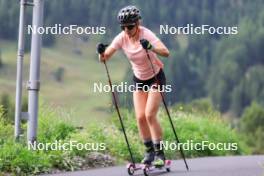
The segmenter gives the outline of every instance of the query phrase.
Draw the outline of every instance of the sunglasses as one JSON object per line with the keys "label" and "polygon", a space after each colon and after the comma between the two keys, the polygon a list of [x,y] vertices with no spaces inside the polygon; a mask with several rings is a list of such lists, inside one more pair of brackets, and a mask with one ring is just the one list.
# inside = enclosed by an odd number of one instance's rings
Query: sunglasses
{"label": "sunglasses", "polygon": [[122,25],[120,26],[122,30],[125,30],[126,27],[128,30],[132,30],[136,25],[135,22],[134,24],[124,25]]}

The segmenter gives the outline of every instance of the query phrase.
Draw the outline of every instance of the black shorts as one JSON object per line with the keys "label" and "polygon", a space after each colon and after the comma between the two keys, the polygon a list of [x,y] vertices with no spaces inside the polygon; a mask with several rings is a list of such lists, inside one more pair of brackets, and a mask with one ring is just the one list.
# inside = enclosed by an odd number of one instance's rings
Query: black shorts
{"label": "black shorts", "polygon": [[133,80],[135,88],[135,90],[148,91],[152,88],[157,89],[161,91],[163,91],[165,88],[166,82],[166,78],[164,73],[162,69],[160,69],[160,70],[156,76],[158,81],[157,83],[155,76],[147,80],[142,80],[138,79],[134,74],[133,79]]}

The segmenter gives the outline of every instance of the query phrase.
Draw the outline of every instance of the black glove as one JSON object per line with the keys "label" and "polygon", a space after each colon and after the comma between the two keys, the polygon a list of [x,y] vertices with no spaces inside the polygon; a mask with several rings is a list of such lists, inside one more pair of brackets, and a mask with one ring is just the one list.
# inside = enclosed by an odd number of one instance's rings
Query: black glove
{"label": "black glove", "polygon": [[108,45],[102,44],[104,43],[99,43],[97,46],[97,53],[102,54],[106,51],[105,50]]}
{"label": "black glove", "polygon": [[153,47],[152,46],[149,41],[145,39],[141,39],[140,42],[142,46],[145,50],[149,50]]}

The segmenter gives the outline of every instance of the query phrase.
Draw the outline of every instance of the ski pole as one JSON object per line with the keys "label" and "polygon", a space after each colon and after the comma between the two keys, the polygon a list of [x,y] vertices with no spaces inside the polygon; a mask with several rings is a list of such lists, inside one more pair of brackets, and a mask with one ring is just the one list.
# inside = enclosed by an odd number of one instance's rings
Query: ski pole
{"label": "ski pole", "polygon": [[[112,84],[108,68],[105,59],[103,62],[104,64],[108,79],[108,80],[112,94],[114,100],[114,104],[118,115],[121,126],[125,139],[129,152],[132,163],[135,165],[135,162],[132,152],[127,136],[124,125],[123,121],[121,117],[121,116],[117,102],[117,101],[114,91],[113,92]],[[102,46],[105,47],[107,47],[107,45]],[[97,53],[101,53],[100,54],[104,52],[104,51],[103,52],[99,52]],[[99,49],[99,51],[103,51],[101,50]],[[99,45],[98,47],[100,47]]]}
{"label": "ski pole", "polygon": [[[180,143],[179,139],[176,133],[176,131],[174,125],[172,121],[172,119],[167,106],[164,95],[163,96],[163,92],[160,91],[160,92],[164,106],[170,122],[175,138],[178,144]],[[153,71],[155,79],[158,84],[158,86],[160,85],[159,82],[158,78],[157,80],[157,75],[155,74],[155,70],[153,64],[151,60],[147,49],[146,50],[147,57],[149,61]],[[180,144],[180,152],[185,164],[187,171],[189,170],[188,164],[187,164],[184,153]]]}

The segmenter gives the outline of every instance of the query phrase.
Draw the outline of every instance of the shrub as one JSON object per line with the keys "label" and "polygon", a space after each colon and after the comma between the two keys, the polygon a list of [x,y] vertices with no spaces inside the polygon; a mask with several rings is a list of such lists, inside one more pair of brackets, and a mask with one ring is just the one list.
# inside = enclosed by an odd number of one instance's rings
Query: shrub
{"label": "shrub", "polygon": [[15,107],[11,100],[10,96],[8,95],[10,94],[4,93],[1,95],[0,102],[0,103],[3,107],[3,116],[2,116],[5,120],[6,121],[11,122],[15,121],[12,119],[14,119],[14,115]]}
{"label": "shrub", "polygon": [[0,105],[0,119],[2,119],[4,115],[4,109],[3,105]]}
{"label": "shrub", "polygon": [[[10,123],[14,123],[15,113],[15,104],[13,100],[12,102],[11,96],[9,94],[5,93],[3,93],[2,95],[1,93],[0,101],[0,105],[2,105],[2,116],[0,116],[5,122]],[[22,111],[27,111],[27,102],[28,102],[26,97],[23,97],[22,102]]]}
{"label": "shrub", "polygon": [[[6,122],[2,119],[0,119],[0,170],[4,172],[11,172],[17,175],[25,175],[36,174],[50,171],[54,167],[65,170],[71,170],[75,168],[75,164],[72,160],[73,156],[71,152],[64,151],[38,150],[29,150],[27,145],[25,141],[23,136],[19,143],[15,142],[13,136],[13,128],[11,124]],[[38,142],[46,143],[50,142],[54,142],[56,140],[61,141],[69,139],[70,134],[75,132],[75,128],[71,125],[60,120],[58,115],[55,111],[48,107],[42,105],[40,109],[39,118],[38,138]],[[3,106],[0,106],[0,117],[3,113]],[[25,132],[26,125],[27,124],[23,124],[22,127]]]}
{"label": "shrub", "polygon": [[263,107],[255,102],[253,102],[250,106],[246,108],[242,116],[240,124],[241,131],[247,136],[247,141],[249,145],[253,148],[253,153],[257,154],[264,153],[264,111]]}
{"label": "shrub", "polygon": [[65,69],[62,67],[58,67],[54,73],[54,77],[57,82],[63,82],[65,73]]}
{"label": "shrub", "polygon": [[255,133],[257,130],[259,128],[264,126],[264,111],[263,107],[255,102],[253,102],[250,106],[246,108],[242,116],[241,123],[241,127],[243,131],[251,133]]}
{"label": "shrub", "polygon": [[28,175],[25,173],[37,174],[42,172],[46,172],[50,166],[49,157],[42,152],[36,151],[31,151],[26,148],[24,144],[15,143],[14,141],[9,141],[1,145],[0,156],[0,170],[6,172],[11,172],[17,175]]}

